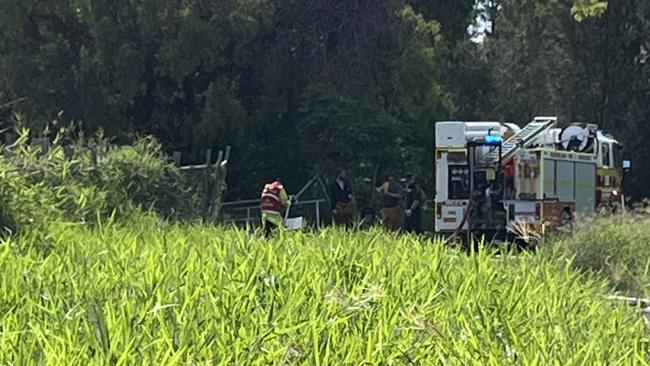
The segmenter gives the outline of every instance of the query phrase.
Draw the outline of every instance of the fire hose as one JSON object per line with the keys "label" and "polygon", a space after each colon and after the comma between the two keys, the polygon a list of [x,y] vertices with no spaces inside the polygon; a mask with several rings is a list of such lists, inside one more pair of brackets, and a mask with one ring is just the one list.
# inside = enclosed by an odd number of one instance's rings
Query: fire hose
{"label": "fire hose", "polygon": [[[450,241],[456,237],[462,230],[463,227],[468,220],[471,214],[473,214],[474,208],[474,201],[470,199],[467,206],[468,208],[466,211],[464,216],[459,225],[449,237],[445,240],[444,245],[448,245]],[[467,230],[470,230],[469,226]]]}

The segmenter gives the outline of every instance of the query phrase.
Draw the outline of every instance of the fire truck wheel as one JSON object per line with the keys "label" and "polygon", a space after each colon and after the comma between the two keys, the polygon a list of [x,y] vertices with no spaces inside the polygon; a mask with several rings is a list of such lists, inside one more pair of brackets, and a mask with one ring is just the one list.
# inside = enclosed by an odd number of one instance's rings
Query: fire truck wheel
{"label": "fire truck wheel", "polygon": [[570,208],[566,207],[566,209],[565,207],[560,215],[560,226],[563,227],[568,227],[572,226],[573,222],[573,216]]}
{"label": "fire truck wheel", "polygon": [[596,211],[599,217],[600,216],[606,216],[608,212],[608,209],[606,205],[602,203],[597,206]]}
{"label": "fire truck wheel", "polygon": [[539,246],[539,240],[536,238],[527,238],[529,239],[516,238],[514,241],[515,246],[518,251],[529,251],[536,252]]}

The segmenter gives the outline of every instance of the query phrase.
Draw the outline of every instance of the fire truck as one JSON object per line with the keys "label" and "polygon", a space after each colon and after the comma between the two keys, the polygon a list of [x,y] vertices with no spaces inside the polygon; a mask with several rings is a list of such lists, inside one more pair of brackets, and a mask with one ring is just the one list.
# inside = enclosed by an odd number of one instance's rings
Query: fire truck
{"label": "fire truck", "polygon": [[622,159],[622,144],[606,131],[591,123],[571,123],[562,128],[557,128],[557,117],[536,117],[522,128],[513,123],[482,121],[442,121],[435,124],[435,158],[436,184],[435,207],[435,232],[440,235],[464,233],[463,238],[480,237],[502,240],[513,240],[522,236],[522,231],[541,235],[573,222],[578,215],[593,214],[599,210],[624,208],[624,202],[621,190],[623,169],[629,167],[629,162]]}

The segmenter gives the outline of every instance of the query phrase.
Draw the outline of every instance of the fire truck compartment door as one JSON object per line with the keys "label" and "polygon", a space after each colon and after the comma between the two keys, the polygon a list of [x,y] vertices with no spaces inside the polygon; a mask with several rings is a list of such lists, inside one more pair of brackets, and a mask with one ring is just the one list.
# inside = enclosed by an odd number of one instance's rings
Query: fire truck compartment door
{"label": "fire truck compartment door", "polygon": [[[461,222],[465,214],[466,210],[466,206],[455,206],[443,204],[441,212],[441,217],[436,217],[436,231],[453,231],[457,229]],[[468,225],[465,222],[463,229]]]}
{"label": "fire truck compartment door", "polygon": [[437,122],[435,128],[436,138],[436,148],[459,147],[463,147],[466,141],[465,130],[465,123],[461,122]]}
{"label": "fire truck compartment door", "polygon": [[596,165],[592,163],[585,163],[577,162],[575,165],[575,197],[576,211],[579,212],[589,213],[594,211],[596,206],[596,187],[595,183],[596,171]]}
{"label": "fire truck compartment door", "polygon": [[557,195],[560,201],[569,201],[569,202],[574,200],[574,163],[569,161],[557,161],[556,177]]}
{"label": "fire truck compartment door", "polygon": [[544,159],[543,166],[544,176],[543,180],[544,190],[544,198],[556,198],[556,161],[549,159]]}
{"label": "fire truck compartment door", "polygon": [[[508,215],[509,219],[508,226],[517,222],[528,223],[538,223],[540,220],[536,216],[536,204],[539,202],[533,201],[505,201],[505,206],[508,211]],[[513,207],[515,212],[509,212]]]}

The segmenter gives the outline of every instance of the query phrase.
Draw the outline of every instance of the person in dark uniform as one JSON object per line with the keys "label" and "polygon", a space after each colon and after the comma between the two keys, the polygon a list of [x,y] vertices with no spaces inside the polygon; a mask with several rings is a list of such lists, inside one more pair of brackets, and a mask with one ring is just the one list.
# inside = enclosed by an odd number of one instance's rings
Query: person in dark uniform
{"label": "person in dark uniform", "polygon": [[354,218],[353,196],[352,193],[351,185],[348,179],[347,172],[343,169],[339,169],[337,172],[336,177],[330,188],[331,207],[333,216],[334,223],[348,228],[352,227]]}
{"label": "person in dark uniform", "polygon": [[421,219],[422,221],[422,212],[421,208],[423,203],[424,197],[422,191],[415,181],[415,175],[410,173],[405,176],[406,184],[405,182],[406,190],[406,205],[404,225],[404,230],[407,232],[419,234],[423,233]]}
{"label": "person in dark uniform", "polygon": [[379,187],[376,190],[382,194],[382,218],[383,226],[389,231],[400,231],[400,226],[401,204],[403,197],[403,188],[396,179],[394,175],[389,175],[388,180]]}

